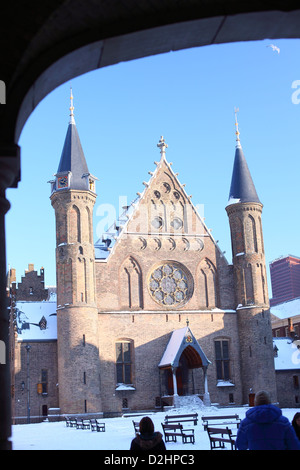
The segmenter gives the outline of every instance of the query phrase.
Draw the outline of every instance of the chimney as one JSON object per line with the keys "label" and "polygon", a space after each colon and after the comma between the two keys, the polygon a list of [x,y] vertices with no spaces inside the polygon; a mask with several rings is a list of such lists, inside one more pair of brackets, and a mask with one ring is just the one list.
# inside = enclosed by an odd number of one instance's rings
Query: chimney
{"label": "chimney", "polygon": [[288,318],[288,335],[292,338],[296,337],[295,336],[295,332],[292,320],[291,318]]}
{"label": "chimney", "polygon": [[11,268],[10,271],[10,283],[15,283],[16,281],[16,270],[15,268]]}

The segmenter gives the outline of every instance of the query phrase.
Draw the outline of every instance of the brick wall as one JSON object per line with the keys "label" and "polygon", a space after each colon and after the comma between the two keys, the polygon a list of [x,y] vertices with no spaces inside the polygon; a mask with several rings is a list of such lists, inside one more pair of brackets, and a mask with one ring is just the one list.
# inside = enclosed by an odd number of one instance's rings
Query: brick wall
{"label": "brick wall", "polygon": [[[18,418],[17,422],[21,422],[21,417],[25,417],[25,422],[27,422],[28,404],[28,384],[30,393],[29,399],[30,403],[30,415],[33,422],[38,418],[40,419],[49,409],[58,407],[58,396],[57,347],[56,341],[51,342],[32,342],[28,343],[22,342],[17,342],[15,352],[15,379],[14,390],[15,414]],[[44,393],[39,393],[38,386],[45,378],[45,374],[43,375],[42,370],[46,371],[47,377],[47,385],[44,385]],[[28,355],[26,348],[29,344],[30,350]]]}

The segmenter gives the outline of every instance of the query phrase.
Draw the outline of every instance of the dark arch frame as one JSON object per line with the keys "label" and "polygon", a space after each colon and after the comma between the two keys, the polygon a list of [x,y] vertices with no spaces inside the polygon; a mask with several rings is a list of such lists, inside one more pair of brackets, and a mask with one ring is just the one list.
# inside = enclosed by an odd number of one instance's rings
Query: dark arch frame
{"label": "dark arch frame", "polygon": [[0,117],[0,340],[6,344],[6,364],[0,364],[0,449],[10,449],[11,423],[10,395],[9,332],[9,323],[7,304],[5,232],[5,214],[10,207],[5,195],[7,187],[17,187],[20,178],[20,149],[18,145],[19,136],[26,121],[39,102],[59,85],[83,73],[120,62],[174,50],[220,43],[281,38],[300,38],[300,9],[291,1],[247,0],[243,2],[236,0],[213,0],[206,2],[191,0],[178,0],[174,3],[167,0],[112,0],[108,2],[96,2],[92,0],[58,0],[44,1],[32,0],[30,9],[27,2],[7,4],[3,15],[0,40],[1,48],[1,89],[7,96],[0,98]]}

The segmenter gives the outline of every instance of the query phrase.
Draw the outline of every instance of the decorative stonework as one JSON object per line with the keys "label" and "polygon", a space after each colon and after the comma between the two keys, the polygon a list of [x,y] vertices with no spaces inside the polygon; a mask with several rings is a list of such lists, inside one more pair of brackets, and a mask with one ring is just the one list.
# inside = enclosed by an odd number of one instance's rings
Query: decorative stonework
{"label": "decorative stonework", "polygon": [[193,279],[191,274],[182,264],[172,261],[166,261],[152,269],[148,281],[148,289],[151,296],[157,303],[166,307],[177,308],[185,304],[191,297],[193,293]]}

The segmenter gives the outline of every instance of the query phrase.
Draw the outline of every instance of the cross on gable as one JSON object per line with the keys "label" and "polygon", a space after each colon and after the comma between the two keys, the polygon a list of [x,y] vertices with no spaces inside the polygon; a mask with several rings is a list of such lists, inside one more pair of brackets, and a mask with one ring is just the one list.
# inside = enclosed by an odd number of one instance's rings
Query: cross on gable
{"label": "cross on gable", "polygon": [[161,158],[164,158],[165,156],[165,150],[168,146],[165,141],[165,140],[162,135],[159,142],[157,145],[158,148],[159,146],[161,153]]}

